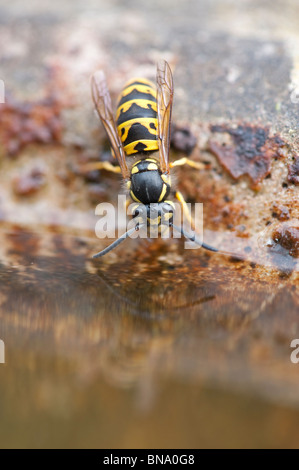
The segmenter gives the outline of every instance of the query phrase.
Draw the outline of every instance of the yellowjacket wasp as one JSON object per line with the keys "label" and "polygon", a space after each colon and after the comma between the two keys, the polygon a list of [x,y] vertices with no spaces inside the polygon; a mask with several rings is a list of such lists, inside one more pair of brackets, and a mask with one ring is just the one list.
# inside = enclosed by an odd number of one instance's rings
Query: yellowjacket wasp
{"label": "yellowjacket wasp", "polygon": [[[168,63],[164,60],[157,68],[157,89],[151,81],[141,78],[134,79],[126,84],[119,98],[116,116],[114,120],[110,95],[104,73],[100,70],[94,74],[91,81],[92,95],[95,107],[106,131],[114,154],[118,161],[119,167],[107,162],[92,163],[92,168],[103,169],[122,174],[131,197],[136,203],[133,213],[136,225],[105,249],[93,256],[94,258],[101,257],[116,247],[130,235],[144,226],[155,226],[161,234],[165,228],[171,227],[179,232],[186,238],[211,251],[217,252],[217,249],[204,243],[197,238],[195,234],[189,235],[182,227],[174,225],[173,220],[175,207],[173,202],[168,199],[171,189],[170,168],[186,164],[197,169],[202,169],[203,165],[186,158],[182,158],[174,162],[169,162],[170,132],[171,117],[174,91],[172,73]],[[174,195],[181,205],[184,214],[193,226],[192,218],[182,194],[178,191],[174,191]],[[137,161],[133,159],[131,155],[138,155]],[[130,158],[134,164],[129,163]]]}

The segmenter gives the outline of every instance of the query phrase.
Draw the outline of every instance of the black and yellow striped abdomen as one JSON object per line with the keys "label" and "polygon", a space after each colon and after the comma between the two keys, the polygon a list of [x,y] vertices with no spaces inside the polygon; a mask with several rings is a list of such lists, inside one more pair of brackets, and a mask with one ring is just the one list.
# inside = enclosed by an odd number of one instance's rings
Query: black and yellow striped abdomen
{"label": "black and yellow striped abdomen", "polygon": [[140,152],[158,151],[157,130],[158,125],[157,117],[156,87],[151,81],[139,78],[132,80],[126,84],[119,98],[116,117],[117,130],[123,144],[126,155],[130,155]]}

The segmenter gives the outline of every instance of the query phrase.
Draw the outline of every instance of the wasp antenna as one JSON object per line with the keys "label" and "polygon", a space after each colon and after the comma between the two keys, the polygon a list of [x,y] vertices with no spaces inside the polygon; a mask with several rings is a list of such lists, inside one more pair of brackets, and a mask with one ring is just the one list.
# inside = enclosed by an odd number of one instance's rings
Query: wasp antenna
{"label": "wasp antenna", "polygon": [[195,234],[190,235],[184,231],[183,227],[179,227],[173,224],[171,224],[172,227],[183,235],[185,238],[190,240],[191,241],[196,243],[208,251],[216,252],[220,251],[218,249],[207,244],[198,239],[195,235]]}
{"label": "wasp antenna", "polygon": [[110,245],[103,250],[93,256],[93,258],[98,258],[103,256],[115,248],[127,238],[131,236],[132,233],[134,233],[134,231],[138,231],[144,224],[142,225],[137,225],[125,233],[119,238]]}

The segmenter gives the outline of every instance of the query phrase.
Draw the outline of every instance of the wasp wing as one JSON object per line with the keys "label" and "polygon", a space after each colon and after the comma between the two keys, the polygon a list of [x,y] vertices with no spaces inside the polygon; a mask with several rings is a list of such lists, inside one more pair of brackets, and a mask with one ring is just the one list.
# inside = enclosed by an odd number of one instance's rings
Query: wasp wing
{"label": "wasp wing", "polygon": [[92,76],[91,83],[92,97],[97,111],[109,138],[112,149],[114,154],[117,158],[124,178],[126,179],[130,176],[126,162],[126,158],[122,143],[118,134],[116,124],[113,116],[111,99],[105,76],[103,71],[98,71]]}
{"label": "wasp wing", "polygon": [[160,159],[161,169],[163,173],[169,173],[169,158],[170,136],[170,130],[173,96],[173,79],[171,70],[169,64],[165,60],[157,65],[157,104],[158,126],[158,139]]}

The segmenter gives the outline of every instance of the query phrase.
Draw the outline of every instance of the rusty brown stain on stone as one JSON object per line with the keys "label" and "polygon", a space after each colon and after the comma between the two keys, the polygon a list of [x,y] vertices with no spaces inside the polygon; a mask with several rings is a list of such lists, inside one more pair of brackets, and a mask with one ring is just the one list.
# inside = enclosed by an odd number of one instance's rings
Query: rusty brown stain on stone
{"label": "rusty brown stain on stone", "polygon": [[295,156],[294,159],[294,163],[288,166],[288,181],[293,184],[295,185],[299,185],[299,156]]}
{"label": "rusty brown stain on stone", "polygon": [[272,234],[272,238],[275,243],[275,247],[281,248],[287,252],[291,256],[295,258],[299,258],[299,227],[286,222],[278,227]]}
{"label": "rusty brown stain on stone", "polygon": [[174,150],[182,152],[188,155],[190,155],[195,147],[197,142],[197,138],[192,132],[188,125],[178,125],[173,123],[171,127],[171,145]]}
{"label": "rusty brown stain on stone", "polygon": [[271,172],[271,162],[272,158],[283,158],[283,148],[287,145],[278,135],[270,136],[268,128],[250,124],[240,125],[235,128],[224,125],[212,125],[210,130],[214,133],[225,133],[230,136],[232,143],[230,144],[224,142],[220,143],[213,141],[209,141],[209,149],[218,159],[221,164],[235,180],[246,175],[250,178],[253,188],[257,188],[259,184]]}
{"label": "rusty brown stain on stone", "polygon": [[289,219],[290,219],[290,212],[289,208],[284,205],[274,202],[272,206],[272,216],[280,221],[285,221]]}
{"label": "rusty brown stain on stone", "polygon": [[14,191],[16,195],[21,196],[28,196],[33,194],[37,192],[46,182],[44,172],[41,168],[35,167],[30,170],[27,170],[17,177],[14,178],[12,186]]}
{"label": "rusty brown stain on stone", "polygon": [[244,225],[239,222],[241,221],[245,221],[246,217],[244,217],[244,207],[240,204],[229,202],[227,203],[224,198],[218,197],[220,190],[219,188],[219,192],[215,192],[210,201],[209,208],[210,219],[212,226],[216,228],[223,227],[224,229],[235,230],[239,236],[244,237],[248,237],[248,232],[244,229]]}

